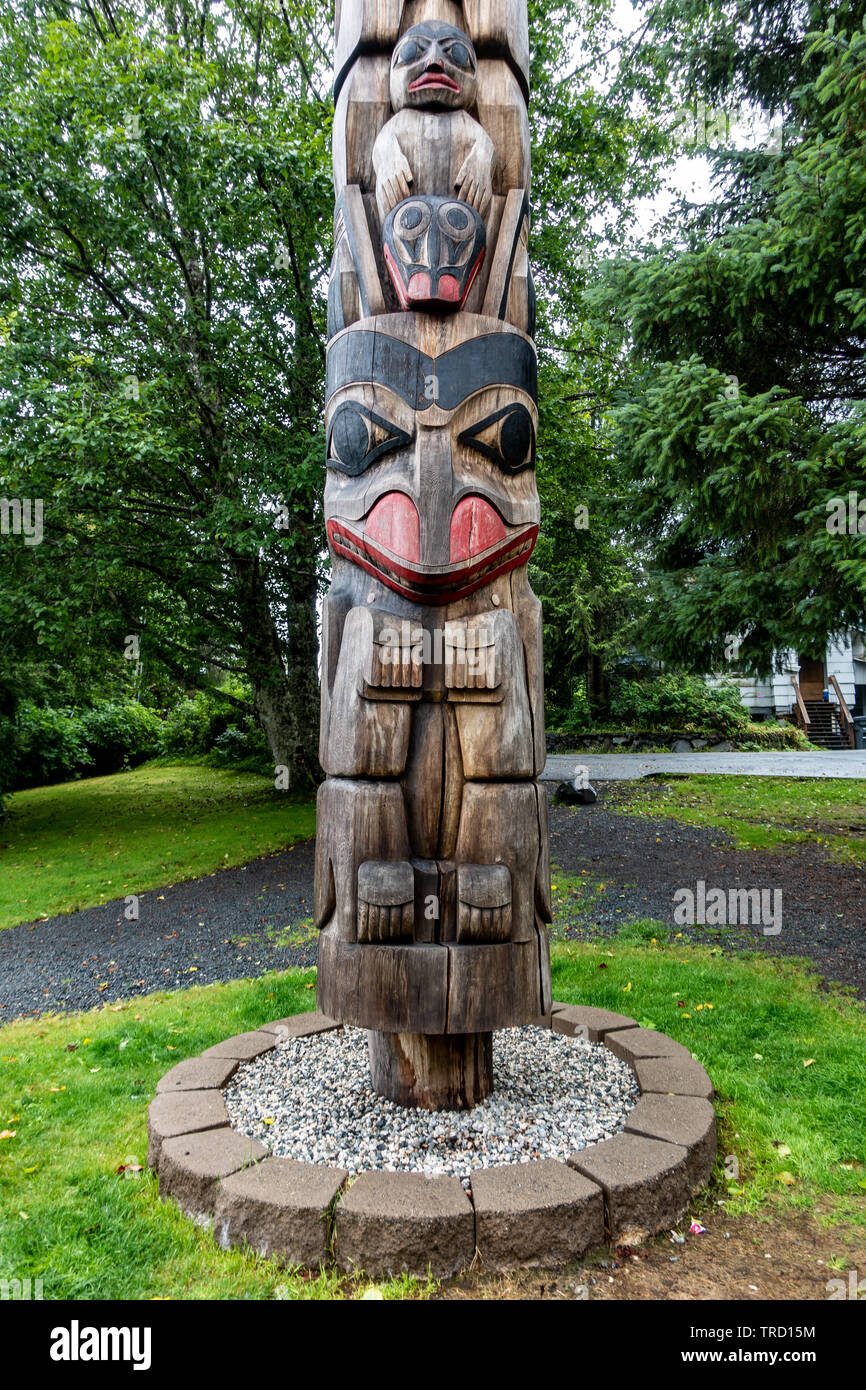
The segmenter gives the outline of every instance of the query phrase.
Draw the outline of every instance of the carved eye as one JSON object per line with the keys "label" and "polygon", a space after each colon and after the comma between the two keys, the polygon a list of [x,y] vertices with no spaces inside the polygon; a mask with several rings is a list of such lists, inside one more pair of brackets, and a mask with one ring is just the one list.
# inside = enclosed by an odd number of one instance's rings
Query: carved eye
{"label": "carved eye", "polygon": [[470,52],[466,45],[458,40],[456,40],[449,45],[445,45],[446,49],[451,60],[455,65],[463,69],[468,70],[472,70],[472,60]]}
{"label": "carved eye", "polygon": [[402,65],[412,63],[422,55],[425,50],[426,45],[422,46],[416,38],[411,38],[397,51],[394,61],[395,65]]}
{"label": "carved eye", "polygon": [[351,476],[358,476],[383,455],[410,442],[411,436],[403,430],[356,403],[349,401],[339,406],[332,419],[327,452],[327,464]]}
{"label": "carved eye", "polygon": [[459,442],[463,443],[490,459],[506,472],[515,473],[534,465],[535,447],[535,433],[531,415],[524,405],[515,402],[490,415],[477,424],[460,433]]}

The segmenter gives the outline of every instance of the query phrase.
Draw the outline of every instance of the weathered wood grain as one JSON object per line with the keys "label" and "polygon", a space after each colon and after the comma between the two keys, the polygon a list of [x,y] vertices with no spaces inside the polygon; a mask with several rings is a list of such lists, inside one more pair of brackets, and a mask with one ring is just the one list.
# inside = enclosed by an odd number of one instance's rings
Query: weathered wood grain
{"label": "weathered wood grain", "polygon": [[446,1035],[369,1032],[368,1044],[373,1090],[398,1104],[430,1110],[460,1110],[470,1108],[486,1098],[493,1088],[492,1032]]}

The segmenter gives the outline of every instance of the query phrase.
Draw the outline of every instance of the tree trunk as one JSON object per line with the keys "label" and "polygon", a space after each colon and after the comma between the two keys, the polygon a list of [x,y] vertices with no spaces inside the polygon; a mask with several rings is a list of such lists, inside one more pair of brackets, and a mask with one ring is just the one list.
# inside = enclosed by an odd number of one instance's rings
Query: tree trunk
{"label": "tree trunk", "polygon": [[283,788],[294,791],[314,786],[320,778],[318,758],[318,711],[319,691],[317,669],[318,647],[314,585],[305,593],[292,595],[285,604],[287,639],[284,644],[277,629],[259,560],[235,560],[239,584],[241,627],[240,639],[253,692],[254,709],[273,756],[275,769],[285,769]]}

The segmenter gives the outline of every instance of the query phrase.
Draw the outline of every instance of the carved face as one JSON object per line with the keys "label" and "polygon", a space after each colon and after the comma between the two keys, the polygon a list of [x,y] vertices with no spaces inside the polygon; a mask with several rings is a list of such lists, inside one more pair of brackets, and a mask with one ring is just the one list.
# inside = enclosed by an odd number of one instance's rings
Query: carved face
{"label": "carved face", "polygon": [[407,107],[450,110],[467,109],[474,105],[477,93],[477,62],[473,44],[467,35],[453,26],[435,21],[429,21],[409,28],[396,45],[391,62],[390,81],[391,106],[395,112]]}
{"label": "carved face", "polygon": [[402,308],[440,308],[453,310],[462,306],[483,260],[486,236],[484,221],[472,206],[451,198],[417,196],[402,201],[388,214],[383,227],[383,246],[384,258]]}
{"label": "carved face", "polygon": [[529,338],[500,321],[464,313],[444,320],[421,315],[390,315],[358,323],[334,337],[328,347],[326,428],[328,476],[325,493],[326,526],[332,549],[408,599],[425,603],[446,603],[475,592],[501,574],[527,562],[537,537],[539,513],[534,470],[536,421],[536,353]]}

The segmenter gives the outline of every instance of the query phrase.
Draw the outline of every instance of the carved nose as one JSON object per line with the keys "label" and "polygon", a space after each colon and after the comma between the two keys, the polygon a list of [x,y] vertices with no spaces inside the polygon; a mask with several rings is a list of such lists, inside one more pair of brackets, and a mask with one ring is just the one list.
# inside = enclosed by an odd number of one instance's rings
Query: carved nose
{"label": "carved nose", "polygon": [[476,496],[467,496],[460,501],[452,514],[450,530],[450,562],[466,560],[480,554],[491,546],[505,538],[506,530],[501,518],[492,506],[483,498]]}
{"label": "carved nose", "polygon": [[420,525],[418,512],[411,500],[404,493],[392,492],[381,497],[368,515],[365,525],[365,534],[372,541],[385,547],[393,554],[405,560],[418,563],[420,555]]}

